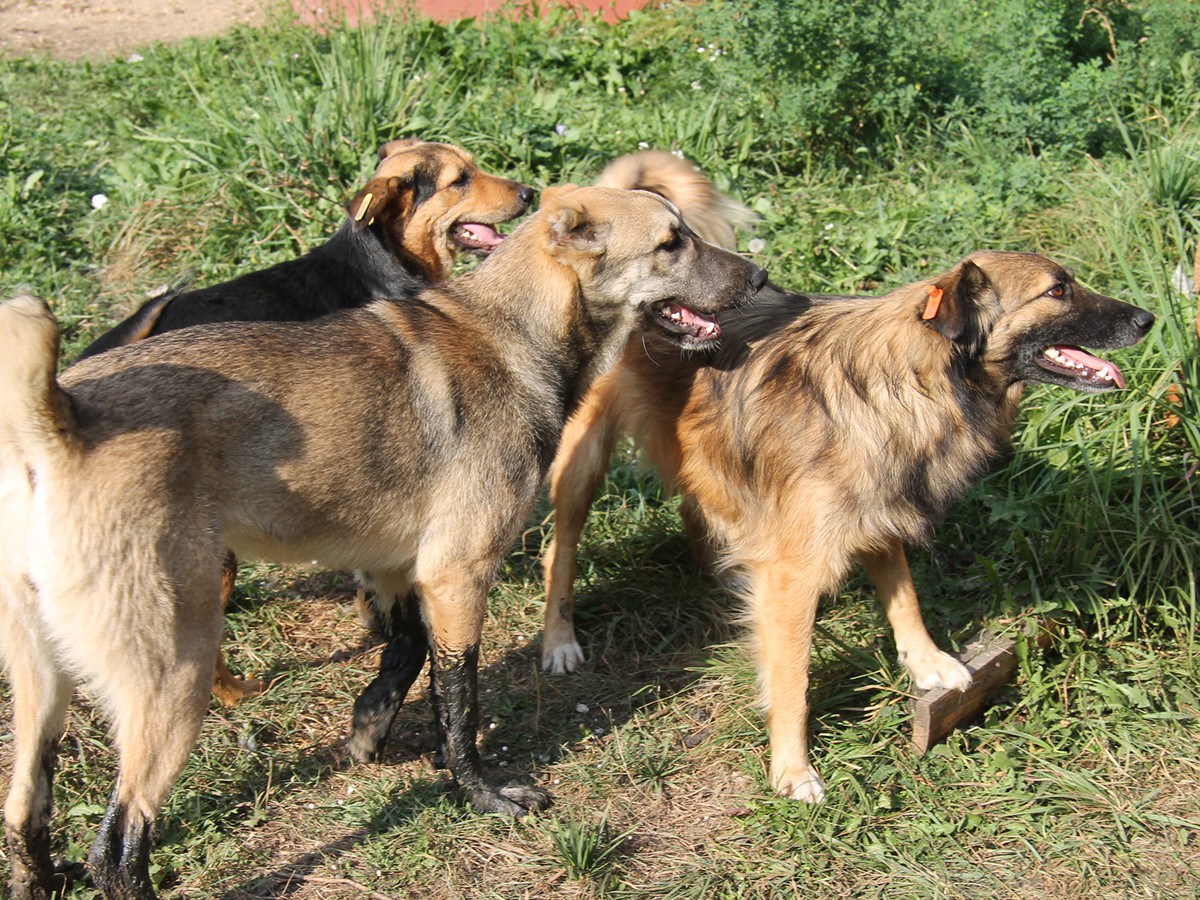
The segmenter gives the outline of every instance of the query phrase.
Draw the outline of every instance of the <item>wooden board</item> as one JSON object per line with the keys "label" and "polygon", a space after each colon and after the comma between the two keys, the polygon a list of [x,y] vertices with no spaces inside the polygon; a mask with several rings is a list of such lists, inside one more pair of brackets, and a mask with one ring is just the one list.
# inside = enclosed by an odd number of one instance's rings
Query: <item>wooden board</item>
{"label": "wooden board", "polygon": [[1014,641],[982,631],[967,643],[958,657],[972,673],[972,684],[964,691],[941,688],[932,689],[911,700],[913,719],[912,743],[918,753],[923,754],[959,724],[974,718],[983,708],[988,698],[998,689],[1011,681],[1017,666]]}

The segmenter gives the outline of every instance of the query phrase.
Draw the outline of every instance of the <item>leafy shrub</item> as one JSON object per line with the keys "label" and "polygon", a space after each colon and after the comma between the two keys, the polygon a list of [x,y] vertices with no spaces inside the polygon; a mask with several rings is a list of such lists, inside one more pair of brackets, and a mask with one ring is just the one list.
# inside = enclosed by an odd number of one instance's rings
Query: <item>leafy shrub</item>
{"label": "leafy shrub", "polygon": [[912,143],[932,122],[951,135],[959,128],[1009,151],[1102,153],[1120,147],[1117,117],[1130,84],[1148,74],[1165,99],[1188,94],[1177,77],[1195,55],[1200,33],[1200,9],[1182,0],[1156,0],[1134,5],[1076,0],[1006,0],[982,5],[963,0],[935,4],[924,0],[765,0],[754,3],[726,3],[723,16],[711,15],[730,47],[731,77],[739,77],[765,132],[796,160],[812,153],[848,156],[861,149],[888,156],[897,144]]}

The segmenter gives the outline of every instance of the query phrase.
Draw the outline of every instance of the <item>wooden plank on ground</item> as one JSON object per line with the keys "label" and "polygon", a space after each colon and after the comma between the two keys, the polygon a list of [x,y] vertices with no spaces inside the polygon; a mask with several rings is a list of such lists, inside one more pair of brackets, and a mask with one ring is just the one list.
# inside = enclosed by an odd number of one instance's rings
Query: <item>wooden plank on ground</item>
{"label": "wooden plank on ground", "polygon": [[998,689],[1012,680],[1017,664],[1014,641],[982,631],[971,639],[964,647],[958,657],[972,673],[971,685],[964,691],[941,688],[932,689],[911,700],[913,716],[912,744],[918,753],[923,754],[958,725],[975,717],[983,708],[988,698]]}

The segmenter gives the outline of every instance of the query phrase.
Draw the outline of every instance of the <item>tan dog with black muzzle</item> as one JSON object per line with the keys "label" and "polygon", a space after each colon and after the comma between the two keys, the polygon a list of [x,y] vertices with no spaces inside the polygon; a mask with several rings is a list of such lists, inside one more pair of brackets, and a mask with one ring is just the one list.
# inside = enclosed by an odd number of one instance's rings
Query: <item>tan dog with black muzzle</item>
{"label": "tan dog with black muzzle", "polygon": [[120,758],[119,776],[88,862],[96,884],[107,897],[152,898],[149,868],[152,823],[195,742],[206,708],[223,621],[218,600],[224,554],[320,564],[374,572],[379,598],[413,599],[401,616],[415,657],[431,647],[433,691],[447,766],[476,809],[515,816],[550,802],[542,789],[487,780],[478,751],[477,661],[489,587],[536,499],[566,420],[593,380],[614,362],[634,329],[659,331],[678,347],[701,347],[720,334],[714,313],[747,300],[766,282],[760,267],[696,238],[667,201],[649,193],[587,188],[557,191],[475,271],[404,302],[381,301],[310,323],[245,323],[205,326],[120,348],[75,365],[56,381],[57,325],[43,301],[25,296],[0,307],[0,642],[13,685],[16,747],[5,820],[16,898],[46,898],[54,888],[48,832],[54,754],[74,685],[81,682],[111,719]]}

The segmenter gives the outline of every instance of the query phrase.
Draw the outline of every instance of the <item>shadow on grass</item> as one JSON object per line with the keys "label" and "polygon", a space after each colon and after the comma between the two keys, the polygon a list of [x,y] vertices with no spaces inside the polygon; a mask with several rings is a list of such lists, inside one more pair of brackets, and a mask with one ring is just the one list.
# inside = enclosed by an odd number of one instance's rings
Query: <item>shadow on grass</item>
{"label": "shadow on grass", "polygon": [[[639,711],[687,690],[710,671],[715,648],[740,633],[731,625],[741,607],[734,597],[692,565],[685,538],[660,522],[641,527],[631,539],[588,548],[576,606],[576,624],[589,661],[578,674],[556,678],[541,673],[539,642],[515,642],[505,616],[515,620],[521,633],[541,628],[528,598],[539,596],[537,554],[515,554],[495,595],[480,675],[481,753],[490,778],[546,781],[546,767],[630,721]],[[894,646],[872,590],[860,574],[843,591],[862,595],[844,610],[845,595],[825,599],[812,675],[812,735],[820,757],[822,744],[838,744],[835,734],[868,724],[870,696],[879,692],[868,684],[882,657],[894,660]],[[1015,498],[998,496],[974,496],[962,505],[966,512],[943,527],[931,558],[914,567],[918,589],[934,641],[949,649],[948,633],[958,638],[976,629],[997,599],[974,558],[984,553],[1011,571],[1021,559],[996,532],[994,516],[1009,509]],[[276,784],[295,783],[318,790],[334,776],[376,770],[431,759],[436,745],[424,674],[397,716],[382,763],[362,768],[348,759],[342,744],[348,732],[350,706],[333,711],[342,735],[303,752],[290,768],[245,771],[226,791],[206,791],[197,801],[211,819],[226,821],[234,832],[248,816],[242,808]],[[452,787],[448,775],[430,769],[389,790],[386,807],[330,835],[326,843],[294,854],[272,853],[267,872],[249,873],[219,895],[229,900],[290,896],[337,858],[361,856],[374,840],[410,826],[443,801]],[[272,676],[297,674],[371,654],[379,641],[367,634],[323,656],[296,657],[270,670]],[[1094,535],[1062,526],[1055,530],[1055,551],[1038,574],[1049,578],[1061,561],[1083,559],[1108,569],[1094,554]],[[312,582],[295,588],[297,596],[338,593],[335,584]],[[741,692],[752,695],[752,663],[737,660]],[[164,844],[189,841],[167,820],[162,830]],[[1060,477],[1044,466],[1024,461],[1043,484]],[[1024,533],[1037,523],[1035,509],[1019,516]],[[1004,607],[1023,603],[1020,593],[1006,592]],[[1017,549],[1043,546],[1026,540]],[[765,724],[755,746],[765,744]]]}
{"label": "shadow on grass", "polygon": [[[694,570],[684,538],[659,534],[653,556],[596,577],[579,591],[576,620],[589,660],[582,670],[568,677],[542,674],[539,641],[505,648],[509,635],[490,627],[479,679],[481,716],[480,751],[488,777],[498,780],[537,781],[546,766],[627,722],[638,711],[684,689],[699,678],[713,643],[728,639],[731,599],[713,580]],[[404,828],[440,802],[452,788],[448,773],[431,770],[436,743],[426,666],[394,722],[382,760],[361,770],[427,761],[431,775],[414,777],[392,794],[390,805],[328,842],[290,858],[276,856],[269,872],[257,873],[218,895],[230,900],[291,896],[335,857],[350,855],[382,835]],[[235,820],[245,814],[237,809],[267,790],[270,780],[282,786],[293,781],[318,788],[336,775],[361,769],[344,751],[351,709],[336,712],[344,726],[341,739],[311,751],[289,768],[246,772],[239,783],[203,794],[199,802],[214,818]],[[320,666],[320,659],[292,659],[271,668],[269,678]],[[332,657],[342,660],[364,655],[380,642],[365,633],[357,646],[338,649]],[[539,591],[531,580],[517,587],[523,597]],[[184,840],[165,822],[163,841]],[[531,577],[538,561],[530,559],[525,574]],[[525,563],[517,559],[509,568],[520,570]]]}

